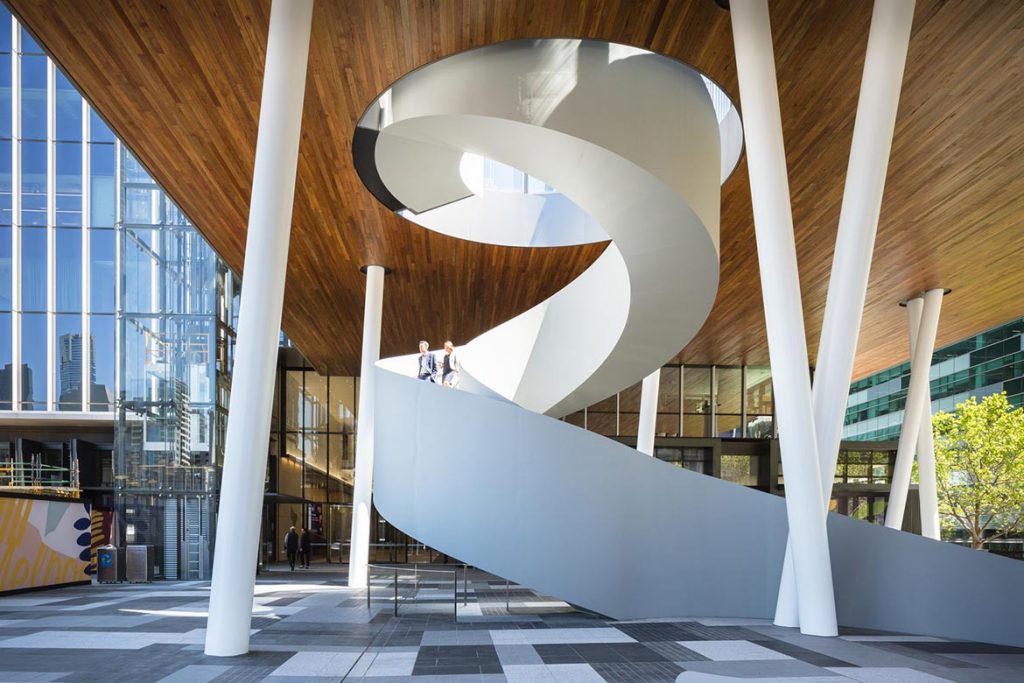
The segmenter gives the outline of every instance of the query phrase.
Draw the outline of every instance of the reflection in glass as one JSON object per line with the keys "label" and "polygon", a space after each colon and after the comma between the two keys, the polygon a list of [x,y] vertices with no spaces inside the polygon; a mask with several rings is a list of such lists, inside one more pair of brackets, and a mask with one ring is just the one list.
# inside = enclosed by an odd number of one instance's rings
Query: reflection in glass
{"label": "reflection in glass", "polygon": [[115,308],[116,281],[115,276],[115,232],[111,230],[91,229],[89,233],[90,247],[89,259],[90,263],[90,311],[98,313],[113,313]]}
{"label": "reflection in glass", "polygon": [[308,433],[300,437],[304,444],[305,459],[304,482],[304,495],[309,500],[326,501],[327,487],[327,456],[328,440],[324,434]]}
{"label": "reflection in glass", "polygon": [[37,56],[22,55],[21,60],[21,138],[26,139],[34,139],[45,140],[47,136],[47,74],[48,66],[46,57],[42,55]]}
{"label": "reflection in glass", "polygon": [[138,160],[132,154],[126,154],[123,161],[124,183],[133,183],[154,184],[154,182]]}
{"label": "reflection in glass", "polygon": [[352,471],[355,465],[355,437],[351,434],[331,434],[329,438],[330,472],[332,478],[340,479],[350,487],[353,483]]}
{"label": "reflection in glass", "polygon": [[82,137],[82,97],[66,77],[60,69],[56,69],[56,139],[61,140],[81,141]]}
{"label": "reflection in glass", "polygon": [[21,307],[22,311],[45,311],[47,307],[47,235],[45,229],[22,229],[21,234]]}
{"label": "reflection in glass", "polygon": [[21,223],[25,226],[47,226],[47,144],[43,142],[21,142]]}
{"label": "reflection in glass", "polygon": [[720,367],[715,367],[716,412],[722,414],[732,414],[739,415],[741,411],[741,369],[734,367]]}
{"label": "reflection in glass", "polygon": [[42,55],[43,51],[39,45],[25,28],[21,26],[20,31],[20,48],[21,52],[26,54],[28,53]]}
{"label": "reflection in glass", "polygon": [[305,377],[303,424],[304,429],[311,430],[326,431],[328,427],[328,390],[327,378],[315,372],[306,372]]}
{"label": "reflection in glass", "polygon": [[96,111],[90,107],[90,141],[97,142],[111,143],[115,142],[115,137],[113,133]]}
{"label": "reflection in glass", "polygon": [[11,340],[12,336],[12,313],[0,313],[0,410],[10,410],[14,407],[12,402],[13,390],[13,361]]}
{"label": "reflection in glass", "polygon": [[655,457],[678,467],[699,473],[704,473],[710,458],[710,449],[696,447],[656,447],[654,453]]}
{"label": "reflection in glass", "polygon": [[773,399],[770,368],[752,366],[745,369],[745,389],[746,411],[747,415],[772,415]]}
{"label": "reflection in glass", "polygon": [[55,143],[56,183],[56,226],[82,226],[82,175],[81,143]]}
{"label": "reflection in glass", "polygon": [[355,432],[356,407],[355,392],[355,381],[353,377],[345,376],[329,376],[330,400],[329,430],[333,432],[342,432],[351,434]]}
{"label": "reflection in glass", "polygon": [[[8,138],[12,137],[12,56],[8,54],[0,54],[0,137]],[[4,36],[9,44],[10,33],[9,22],[0,22],[0,35]]]}
{"label": "reflection in glass", "polygon": [[619,409],[620,413],[639,413],[643,383],[639,382],[626,388],[619,392]]}
{"label": "reflection in glass", "polygon": [[117,359],[115,345],[115,316],[92,314],[90,318],[90,333],[92,351],[90,401],[89,409],[93,411],[110,411],[114,409],[115,367]]}
{"label": "reflection in glass", "polygon": [[78,312],[82,310],[82,234],[81,229],[69,229],[63,228],[55,230],[56,246],[56,310],[60,312]]}
{"label": "reflection in glass", "polygon": [[684,412],[692,414],[707,414],[711,412],[711,371],[709,367],[693,366],[683,366]]}
{"label": "reflection in glass", "polygon": [[680,408],[680,377],[681,367],[675,366],[668,366],[661,369],[660,373],[658,399],[658,413],[670,413],[678,415]]}
{"label": "reflection in glass", "polygon": [[738,415],[716,415],[716,421],[717,425],[716,430],[716,435],[721,438],[739,438],[742,436],[741,429],[741,417]]}
{"label": "reflection in glass", "polygon": [[136,225],[156,225],[161,222],[160,207],[160,191],[152,186],[145,187],[126,187],[125,194],[124,221],[129,224]]}
{"label": "reflection in glass", "polygon": [[303,370],[290,370],[285,373],[285,428],[289,431],[297,431],[302,428],[303,392]]}
{"label": "reflection in glass", "polygon": [[113,227],[115,219],[116,188],[115,181],[115,146],[111,144],[90,144],[90,225],[98,227]]}
{"label": "reflection in glass", "polygon": [[[125,229],[122,233],[123,245],[122,264],[124,281],[131,286],[125,286],[122,292],[122,306],[126,312],[159,312],[154,300],[153,284],[158,280],[159,263],[151,244],[157,240],[156,230],[131,230]],[[91,234],[97,234],[96,230]]]}
{"label": "reflection in glass", "polygon": [[45,313],[26,313],[21,315],[21,358],[22,362],[21,379],[21,410],[45,410],[47,399],[47,344],[40,341],[47,339],[47,322]]}
{"label": "reflection in glass", "polygon": [[13,221],[12,191],[13,187],[12,160],[12,140],[0,140],[0,225],[11,225]]}
{"label": "reflection in glass", "polygon": [[[82,315],[63,314],[55,317],[56,330],[55,339],[55,356],[56,371],[53,381],[58,410],[82,410],[83,366],[84,343],[82,335]],[[90,382],[93,377],[90,372]]]}
{"label": "reflection in glass", "polygon": [[302,472],[303,454],[299,440],[299,434],[286,434],[284,454],[280,461],[278,475],[279,493],[289,495],[302,496]]}
{"label": "reflection in glass", "polygon": [[0,311],[12,311],[12,228],[8,227],[0,227]]}
{"label": "reflection in glass", "polygon": [[746,436],[750,438],[771,438],[773,435],[773,418],[769,415],[758,415],[754,416],[748,415],[746,425]]}

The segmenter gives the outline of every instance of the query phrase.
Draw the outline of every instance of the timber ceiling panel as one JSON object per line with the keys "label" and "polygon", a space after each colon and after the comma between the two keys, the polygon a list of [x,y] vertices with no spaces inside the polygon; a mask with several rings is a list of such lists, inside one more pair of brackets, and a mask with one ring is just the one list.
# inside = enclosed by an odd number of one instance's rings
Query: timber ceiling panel
{"label": "timber ceiling panel", "polygon": [[[389,213],[363,188],[351,166],[351,133],[365,106],[391,82],[416,67],[457,51],[505,39],[556,36],[599,38],[637,45],[684,60],[709,74],[738,100],[729,17],[710,0],[363,0],[316,0],[283,328],[318,368],[348,373],[358,370],[363,286],[360,265],[376,261],[394,268],[385,285],[383,355],[412,351],[417,338],[464,341],[557,291],[596,258],[604,246],[527,250],[478,245],[430,233]],[[926,288],[942,286],[955,290],[944,302],[938,343],[951,342],[1024,313],[1024,87],[1024,4],[1014,0],[918,0],[855,373],[862,376],[907,358],[906,321],[897,301]],[[17,14],[234,269],[241,272],[269,9],[269,0],[220,0],[203,4],[177,0],[6,0]],[[773,0],[771,9],[809,346],[813,359],[820,330],[871,9],[870,2]],[[715,308],[700,334],[677,357],[688,362],[763,363],[767,353],[746,166],[743,162],[723,189],[721,286]]]}

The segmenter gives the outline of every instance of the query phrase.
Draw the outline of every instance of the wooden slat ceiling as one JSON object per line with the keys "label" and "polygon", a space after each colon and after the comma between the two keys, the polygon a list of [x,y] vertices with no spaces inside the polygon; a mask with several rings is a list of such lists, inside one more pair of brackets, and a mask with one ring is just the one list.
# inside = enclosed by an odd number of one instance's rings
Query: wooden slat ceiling
{"label": "wooden slat ceiling", "polygon": [[[516,37],[572,36],[605,39],[644,47],[691,63],[717,81],[739,101],[728,14],[710,0],[318,0],[315,8],[283,328],[319,369],[352,374],[359,366],[363,280],[359,266],[376,261],[395,269],[386,282],[382,354],[413,352],[417,339],[464,341],[552,294],[595,260],[604,245],[562,249],[509,249],[473,244],[430,233],[386,211],[362,186],[353,170],[350,148],[355,123],[369,102],[400,75],[428,62],[467,48]],[[855,373],[860,377],[907,359],[905,315],[896,302],[927,287],[953,288],[944,303],[938,343],[948,343],[1024,314],[1024,5],[1019,0],[918,0]],[[270,0],[7,0],[9,5],[236,272],[242,265]],[[811,362],[820,330],[871,9],[871,2],[772,0],[771,11]],[[687,362],[764,363],[767,353],[746,165],[742,163],[722,191],[721,289],[714,310],[700,334],[677,357]]]}

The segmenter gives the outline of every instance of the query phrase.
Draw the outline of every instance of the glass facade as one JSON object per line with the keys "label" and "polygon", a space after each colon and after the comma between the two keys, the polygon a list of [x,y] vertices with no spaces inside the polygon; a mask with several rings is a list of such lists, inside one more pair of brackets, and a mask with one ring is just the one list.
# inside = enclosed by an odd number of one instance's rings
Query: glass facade
{"label": "glass facade", "polygon": [[[1024,318],[1019,318],[975,336],[935,351],[930,372],[932,412],[951,411],[956,405],[971,396],[979,398],[1003,391],[1007,393],[1010,403],[1016,406],[1024,406]],[[910,376],[910,366],[908,362],[852,383],[845,420],[844,439],[867,441],[899,439]]]}
{"label": "glass facade", "polygon": [[[769,438],[773,436],[774,408],[770,368],[758,366],[665,365],[661,370],[655,433],[657,437],[754,438]],[[639,421],[641,382],[565,418],[567,422],[606,436],[621,437],[636,437]]]}
{"label": "glass facade", "polygon": [[115,158],[119,146],[111,132],[32,39],[18,25],[5,8],[0,8],[0,167],[0,410],[15,410],[114,413],[116,388],[114,318],[115,254],[104,246],[114,244],[116,188]]}
{"label": "glass facade", "polygon": [[157,577],[202,579],[209,575],[218,466],[221,462],[239,283],[206,242],[42,50],[0,4],[0,411],[47,411],[71,421],[55,421],[46,435],[18,429],[0,440],[0,459],[63,463],[70,483],[82,471],[81,489],[99,507],[119,513],[115,542],[153,545]]}
{"label": "glass facade", "polygon": [[121,175],[116,249],[121,254],[116,337],[120,339],[119,370],[122,381],[117,413],[115,458],[118,505],[123,506],[127,543],[144,543],[156,546],[161,575],[171,578],[206,578],[209,569],[218,466],[222,463],[239,284],[232,273],[128,151],[122,149],[115,169]]}
{"label": "glass facade", "polygon": [[277,378],[268,463],[267,492],[276,495],[279,501],[268,513],[264,526],[265,542],[271,544],[269,558],[279,560],[285,559],[280,541],[290,526],[310,528],[315,558],[325,559],[333,549],[335,559],[340,559],[349,536],[355,456],[356,406],[358,379],[350,376],[324,376],[307,367],[297,353],[284,351]]}

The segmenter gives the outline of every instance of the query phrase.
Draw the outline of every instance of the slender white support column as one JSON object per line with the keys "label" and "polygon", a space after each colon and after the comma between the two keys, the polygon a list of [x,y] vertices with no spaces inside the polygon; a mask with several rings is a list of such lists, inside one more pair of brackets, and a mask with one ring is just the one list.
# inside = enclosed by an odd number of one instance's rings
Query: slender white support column
{"label": "slender white support column", "polygon": [[638,430],[637,451],[649,455],[653,455],[657,416],[658,397],[660,385],[660,367],[643,379],[641,387],[641,397]]}
{"label": "slender white support column", "polygon": [[911,360],[911,373],[903,420],[886,514],[885,526],[899,530],[902,526],[912,469],[914,450],[917,444],[923,416],[926,411],[930,417],[930,405],[926,404],[928,393],[929,376],[937,329],[941,301],[945,291],[941,289],[931,289],[923,295],[923,308],[916,340],[916,347]]}
{"label": "slender white support column", "polygon": [[218,514],[215,556],[205,648],[206,655],[223,656],[243,655],[248,651],[267,456],[267,437],[270,426],[276,359],[284,291],[312,13],[313,0],[274,0],[271,11],[244,266],[245,282],[242,290]]}
{"label": "slender white support column", "polygon": [[[814,413],[823,497],[826,511],[830,499],[862,316],[913,17],[915,0],[888,0],[875,3],[871,23],[831,274],[813,384]],[[784,626],[799,626],[792,558],[788,544],[774,622]]]}
{"label": "slender white support column", "polygon": [[[931,397],[929,380],[923,395],[923,406],[917,442],[917,458],[919,469],[919,493],[921,517],[922,536],[939,540],[940,534],[933,438],[933,432],[931,424]],[[908,326],[911,359],[915,356],[922,317],[924,300],[919,296],[907,302]]]}
{"label": "slender white support column", "polygon": [[746,140],[748,163],[770,357],[786,487],[786,502],[798,598],[801,632],[812,635],[835,636],[837,631],[833,586],[814,425],[806,342],[771,34],[766,0],[741,0],[730,5]]}
{"label": "slender white support column", "polygon": [[378,265],[370,265],[365,269],[367,274],[363,325],[362,348],[355,473],[348,585],[353,588],[361,588],[367,585],[374,448],[375,363],[380,359],[380,343],[385,267]]}

